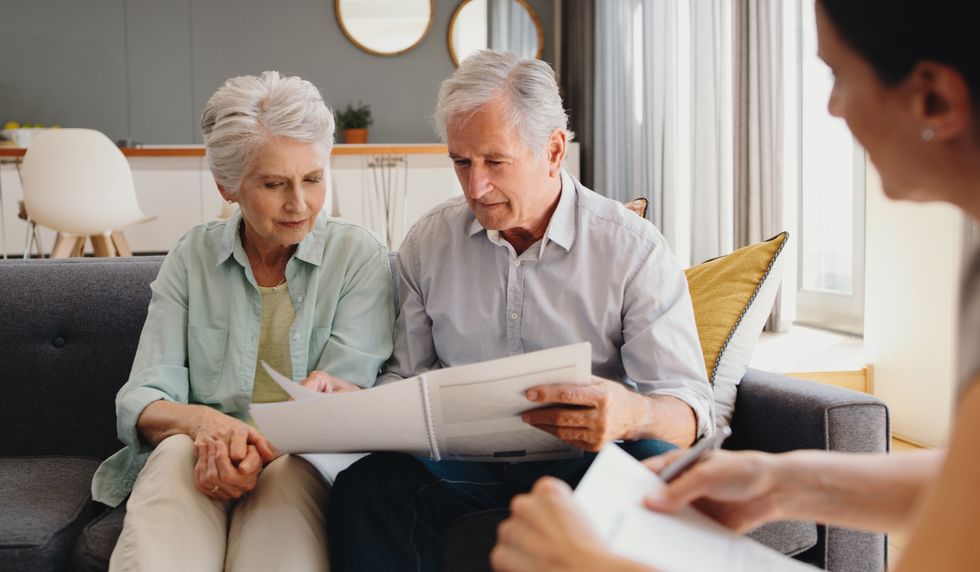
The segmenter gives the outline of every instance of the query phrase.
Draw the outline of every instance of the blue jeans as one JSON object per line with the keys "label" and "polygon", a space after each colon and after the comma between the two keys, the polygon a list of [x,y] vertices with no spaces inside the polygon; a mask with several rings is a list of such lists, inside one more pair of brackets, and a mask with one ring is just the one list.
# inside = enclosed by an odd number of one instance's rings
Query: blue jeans
{"label": "blue jeans", "polygon": [[[444,532],[453,520],[474,512],[508,507],[512,496],[529,491],[539,477],[549,475],[563,480],[574,488],[585,473],[596,454],[588,453],[577,459],[520,463],[482,463],[459,461],[436,461],[399,453],[375,453],[359,461],[338,475],[330,494],[327,522],[332,572],[379,570],[442,570]],[[671,444],[654,439],[622,443],[621,447],[635,458],[641,459],[661,454],[675,448]]]}

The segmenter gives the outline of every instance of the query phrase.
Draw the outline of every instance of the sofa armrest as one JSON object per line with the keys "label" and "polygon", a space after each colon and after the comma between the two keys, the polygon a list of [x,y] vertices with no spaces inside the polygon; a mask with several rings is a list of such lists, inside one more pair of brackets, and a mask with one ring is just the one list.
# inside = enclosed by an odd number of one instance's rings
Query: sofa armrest
{"label": "sofa armrest", "polygon": [[888,452],[890,437],[890,419],[887,407],[880,399],[866,394],[759,370],[748,369],[739,386],[732,424],[733,435],[725,445],[730,449],[752,449],[770,452],[784,452],[797,449],[820,449],[844,452]]}
{"label": "sofa armrest", "polygon": [[[749,369],[739,385],[732,424],[733,435],[724,446],[730,450],[753,449],[776,453],[799,449],[818,449],[841,452],[883,453],[890,449],[890,418],[887,406],[879,398],[850,390],[757,370]],[[830,570],[884,570],[887,562],[887,538],[883,535],[820,525],[817,529],[818,544],[797,558]]]}

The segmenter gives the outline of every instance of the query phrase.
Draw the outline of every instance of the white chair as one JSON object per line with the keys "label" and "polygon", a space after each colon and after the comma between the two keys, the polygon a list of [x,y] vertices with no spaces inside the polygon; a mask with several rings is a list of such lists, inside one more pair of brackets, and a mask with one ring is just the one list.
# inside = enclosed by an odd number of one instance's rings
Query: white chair
{"label": "white chair", "polygon": [[103,133],[88,129],[50,129],[37,134],[26,151],[22,166],[22,184],[26,210],[33,222],[57,230],[58,236],[50,257],[81,256],[87,236],[91,238],[95,256],[132,255],[121,232],[122,228],[154,219],[142,213],[137,200],[129,163],[120,150]]}

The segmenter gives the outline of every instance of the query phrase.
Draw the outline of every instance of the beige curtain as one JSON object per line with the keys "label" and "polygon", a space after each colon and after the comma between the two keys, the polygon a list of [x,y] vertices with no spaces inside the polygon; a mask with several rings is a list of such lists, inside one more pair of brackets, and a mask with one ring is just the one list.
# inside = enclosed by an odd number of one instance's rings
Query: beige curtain
{"label": "beige curtain", "polygon": [[[782,83],[782,0],[736,0],[733,8],[734,34],[734,104],[735,126],[734,130],[735,176],[734,201],[734,248],[767,239],[782,231],[781,167],[783,120]],[[773,311],[766,326],[768,332],[779,328],[780,296],[777,296]]]}
{"label": "beige curtain", "polygon": [[649,200],[647,218],[659,227],[681,264],[687,266],[731,251],[733,230],[732,104],[733,100],[731,44],[732,16],[730,0],[608,0],[595,4],[595,191],[624,202],[642,196]]}

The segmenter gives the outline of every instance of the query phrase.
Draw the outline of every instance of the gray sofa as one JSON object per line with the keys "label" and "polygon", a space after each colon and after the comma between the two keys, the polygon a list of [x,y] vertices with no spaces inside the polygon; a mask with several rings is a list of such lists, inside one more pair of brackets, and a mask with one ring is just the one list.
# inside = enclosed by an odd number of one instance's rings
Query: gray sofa
{"label": "gray sofa", "polygon": [[[0,485],[0,571],[104,570],[122,524],[125,508],[110,510],[89,500],[89,485],[97,464],[121,446],[116,438],[114,396],[128,376],[150,296],[149,285],[159,269],[162,257],[139,257],[125,259],[81,259],[62,261],[0,261]],[[889,422],[887,407],[875,397],[750,369],[740,384],[729,448],[778,452],[803,448],[858,452],[878,452],[888,450]],[[751,533],[759,540],[797,558],[829,570],[880,571],[886,566],[885,536],[795,522],[769,524]],[[446,570],[485,570],[497,523],[504,517],[505,511],[487,511],[458,520],[447,533]]]}

